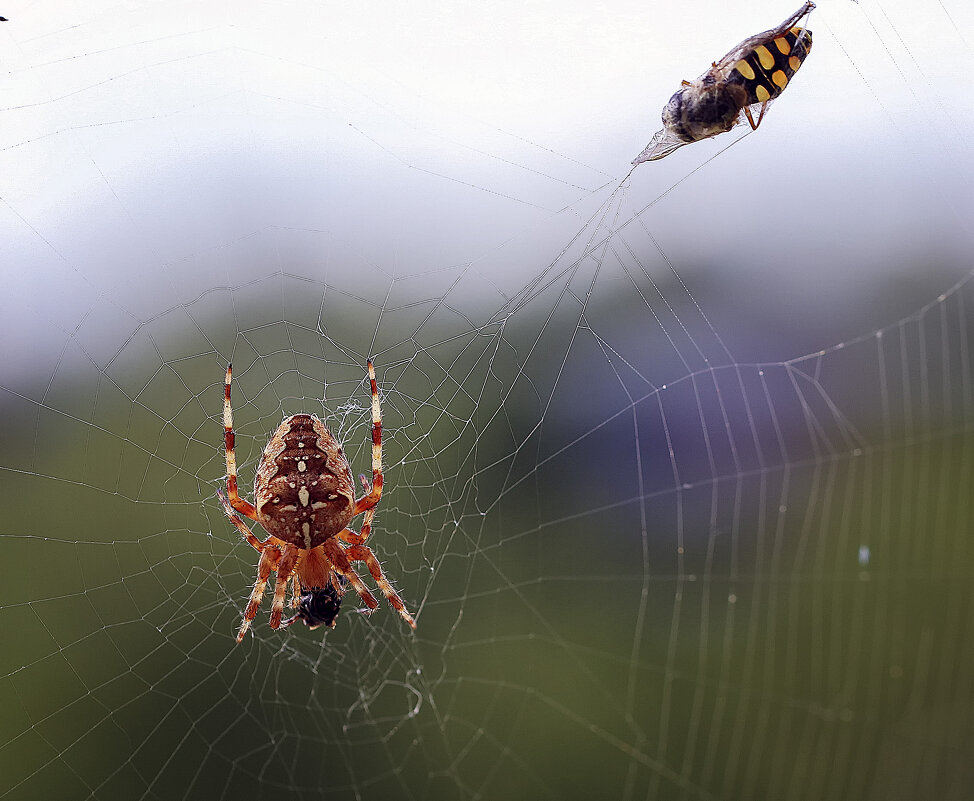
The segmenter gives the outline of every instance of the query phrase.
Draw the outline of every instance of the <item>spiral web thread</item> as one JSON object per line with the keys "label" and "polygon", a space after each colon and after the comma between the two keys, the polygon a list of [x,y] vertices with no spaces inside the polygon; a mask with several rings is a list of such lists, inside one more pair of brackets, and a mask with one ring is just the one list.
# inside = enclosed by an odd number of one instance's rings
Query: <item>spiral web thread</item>
{"label": "spiral web thread", "polygon": [[[97,6],[78,27],[53,28],[60,58],[48,60],[34,38],[17,35],[6,115],[18,126],[0,146],[3,226],[33,246],[20,262],[50,294],[12,333],[40,344],[10,350],[0,388],[4,501],[0,753],[0,798],[501,798],[756,798],[960,798],[971,783],[972,621],[972,279],[966,267],[932,271],[895,314],[840,307],[850,324],[838,341],[796,325],[781,335],[785,359],[755,360],[730,296],[699,273],[664,222],[708,175],[755,158],[719,140],[696,161],[616,180],[598,165],[468,118],[426,124],[427,100],[384,77],[355,84],[296,55],[248,50],[251,26],[194,28],[138,40],[137,30],[160,23],[159,9],[129,13],[130,34]],[[122,138],[171,136],[175,156],[199,156],[184,137],[212,118],[199,106],[229,108],[253,139],[240,152],[260,155],[278,106],[355,142],[416,194],[446,184],[475,211],[500,215],[492,237],[459,240],[465,260],[376,260],[368,224],[309,225],[317,210],[210,219],[173,245],[156,229]],[[232,642],[255,573],[256,555],[223,517],[216,492],[225,482],[221,425],[223,368],[232,359],[239,476],[246,497],[265,441],[285,415],[318,413],[343,444],[356,474],[371,467],[367,358],[375,360],[382,404],[385,488],[370,543],[419,624],[413,635],[385,603],[370,617],[348,593],[335,631],[269,630],[264,607],[243,645]],[[73,165],[95,219],[111,207],[120,261],[96,265],[38,183],[58,157]],[[837,14],[816,13],[903,140],[912,142],[886,86],[868,74]],[[895,66],[917,65],[903,19],[869,7],[861,11]],[[318,72],[325,88],[298,101],[281,84],[238,87],[273,61],[294,72]],[[206,75],[194,99],[159,93],[122,113],[120,84],[180,85]],[[435,230],[393,233],[391,251],[437,246]],[[94,66],[99,80],[61,92],[73,58]],[[276,204],[273,162],[229,189],[266,187]],[[937,22],[954,37],[963,32],[963,13]],[[431,150],[393,143],[415,130]],[[949,205],[970,245],[961,201]],[[940,133],[956,159],[970,153]]]}

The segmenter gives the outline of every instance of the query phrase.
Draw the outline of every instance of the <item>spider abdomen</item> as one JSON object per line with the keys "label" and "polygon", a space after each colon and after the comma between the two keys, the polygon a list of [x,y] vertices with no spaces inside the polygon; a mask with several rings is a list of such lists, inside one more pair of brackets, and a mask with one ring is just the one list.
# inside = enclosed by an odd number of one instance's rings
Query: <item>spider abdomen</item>
{"label": "spider abdomen", "polygon": [[255,505],[262,525],[272,536],[306,550],[316,547],[345,528],[353,517],[355,488],[349,463],[341,447],[329,430],[316,416],[298,413],[284,420],[269,440],[258,467],[255,483]]}

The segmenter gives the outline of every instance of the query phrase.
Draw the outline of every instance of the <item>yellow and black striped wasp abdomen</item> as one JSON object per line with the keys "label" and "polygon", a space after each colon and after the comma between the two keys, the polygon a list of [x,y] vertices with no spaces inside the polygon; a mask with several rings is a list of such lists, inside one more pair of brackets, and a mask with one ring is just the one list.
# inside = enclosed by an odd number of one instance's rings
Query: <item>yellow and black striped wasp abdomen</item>
{"label": "yellow and black striped wasp abdomen", "polygon": [[743,85],[747,93],[747,104],[765,103],[779,96],[811,50],[812,34],[808,29],[793,27],[786,31],[755,46],[738,60],[733,69],[733,79]]}

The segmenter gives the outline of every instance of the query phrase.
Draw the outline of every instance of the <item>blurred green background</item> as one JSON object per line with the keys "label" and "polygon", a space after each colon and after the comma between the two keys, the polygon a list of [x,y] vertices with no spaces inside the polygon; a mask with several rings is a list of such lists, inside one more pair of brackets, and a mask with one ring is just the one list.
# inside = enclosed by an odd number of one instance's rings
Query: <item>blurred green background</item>
{"label": "blurred green background", "polygon": [[[257,561],[221,513],[215,494],[222,481],[222,353],[208,352],[196,336],[137,338],[94,382],[74,379],[4,399],[3,632],[3,793],[10,798],[386,797],[964,798],[971,783],[971,486],[973,465],[966,283],[926,313],[829,352],[787,363],[711,365],[662,388],[643,380],[675,351],[647,344],[648,311],[638,292],[602,297],[589,322],[612,350],[585,337],[570,345],[580,306],[561,298],[544,309],[451,333],[435,325],[377,359],[384,414],[386,486],[372,545],[419,621],[415,635],[384,605],[368,619],[349,595],[335,631],[269,631],[264,608],[242,646],[232,641]],[[208,321],[205,341],[232,343],[241,483],[249,493],[258,452],[282,415],[302,409],[321,413],[346,444],[355,471],[368,468],[368,396],[360,359],[335,347],[345,323],[338,299],[326,327],[296,311],[253,329]],[[287,298],[310,287],[280,274],[262,284]],[[522,360],[538,339],[549,358]],[[743,325],[723,329],[728,339],[753,333]],[[711,288],[703,282],[693,296],[706,307]],[[676,303],[682,290],[676,282],[660,287]]]}

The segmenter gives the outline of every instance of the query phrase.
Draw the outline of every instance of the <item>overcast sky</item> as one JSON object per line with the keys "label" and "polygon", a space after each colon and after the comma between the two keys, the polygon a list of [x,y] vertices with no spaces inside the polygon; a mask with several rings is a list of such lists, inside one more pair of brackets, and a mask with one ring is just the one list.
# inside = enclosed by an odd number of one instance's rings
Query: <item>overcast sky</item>
{"label": "overcast sky", "polygon": [[[7,301],[0,331],[7,348],[0,365],[7,386],[34,370],[44,375],[75,328],[104,325],[114,339],[174,304],[187,302],[213,287],[266,275],[283,266],[227,247],[266,229],[326,231],[333,248],[391,274],[410,275],[467,263],[514,287],[543,269],[606,196],[659,126],[659,111],[682,79],[695,77],[744,37],[773,26],[793,11],[798,0],[559,3],[80,2],[4,3],[0,37],[0,251]],[[644,219],[679,268],[742,259],[758,273],[780,274],[785,251],[790,284],[802,290],[853,275],[856,286],[897,259],[927,253],[961,262],[971,251],[973,98],[967,75],[974,39],[974,6],[966,0],[823,0],[813,15],[814,51],[758,131],[708,163],[737,133],[689,147],[633,173],[631,208],[641,208],[682,180]],[[314,244],[307,261],[284,265],[293,272],[316,275]]]}

